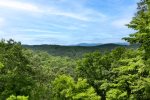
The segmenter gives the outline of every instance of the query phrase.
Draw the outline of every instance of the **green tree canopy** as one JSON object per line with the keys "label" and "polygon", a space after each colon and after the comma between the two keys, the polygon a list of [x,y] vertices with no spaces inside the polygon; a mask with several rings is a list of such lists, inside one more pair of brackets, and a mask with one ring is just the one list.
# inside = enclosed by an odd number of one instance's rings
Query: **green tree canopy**
{"label": "green tree canopy", "polygon": [[32,73],[32,69],[28,66],[29,62],[27,58],[24,55],[22,51],[23,49],[20,43],[16,42],[12,40],[6,41],[2,40],[1,42],[0,40],[0,99],[2,100],[7,98],[8,96],[12,94],[17,95],[29,95],[30,92],[34,83],[32,80],[31,73]]}
{"label": "green tree canopy", "polygon": [[100,100],[100,97],[98,96],[97,95],[95,92],[94,88],[93,88],[88,84],[86,79],[79,78],[77,82],[74,81],[72,77],[64,75],[60,75],[62,76],[57,76],[59,77],[55,79],[53,83],[53,96],[55,100]]}

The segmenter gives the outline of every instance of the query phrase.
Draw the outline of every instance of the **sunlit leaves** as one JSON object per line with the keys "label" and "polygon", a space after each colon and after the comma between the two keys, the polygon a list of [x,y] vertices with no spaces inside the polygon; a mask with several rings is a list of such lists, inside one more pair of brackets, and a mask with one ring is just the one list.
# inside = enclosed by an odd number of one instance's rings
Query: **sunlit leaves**
{"label": "sunlit leaves", "polygon": [[28,96],[17,96],[11,95],[10,97],[5,100],[28,100]]}
{"label": "sunlit leaves", "polygon": [[53,92],[54,98],[56,98],[58,100],[65,100],[63,99],[72,100],[100,100],[100,97],[96,94],[94,89],[88,84],[86,79],[83,79],[79,78],[77,82],[74,81],[72,77],[64,75],[62,75],[60,76],[54,80],[53,85]]}

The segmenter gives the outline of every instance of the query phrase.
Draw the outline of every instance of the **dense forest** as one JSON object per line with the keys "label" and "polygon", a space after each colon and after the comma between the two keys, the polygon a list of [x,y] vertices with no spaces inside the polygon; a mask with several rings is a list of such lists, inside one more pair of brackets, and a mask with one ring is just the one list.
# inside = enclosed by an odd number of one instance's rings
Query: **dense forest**
{"label": "dense forest", "polygon": [[50,55],[57,56],[68,57],[75,58],[79,58],[79,57],[81,58],[85,53],[89,53],[93,52],[98,51],[102,53],[110,52],[112,50],[118,47],[122,47],[129,48],[137,49],[138,47],[137,43],[136,45],[124,45],[112,43],[106,43],[108,44],[104,44],[95,46],[71,46],[55,45],[23,45],[24,48],[30,49],[36,52],[40,52],[43,51],[49,53]]}
{"label": "dense forest", "polygon": [[70,57],[58,55],[56,56],[51,53],[47,52],[40,51],[36,52],[26,48],[22,46],[20,42],[16,42],[11,39],[7,41],[2,39],[0,42],[0,100],[150,100],[150,0],[141,0],[138,4],[138,10],[132,20],[127,26],[136,31],[128,37],[122,38],[131,44],[140,45],[137,49],[122,47],[115,48],[106,52],[100,52],[100,50],[90,52],[81,57],[74,59]]}

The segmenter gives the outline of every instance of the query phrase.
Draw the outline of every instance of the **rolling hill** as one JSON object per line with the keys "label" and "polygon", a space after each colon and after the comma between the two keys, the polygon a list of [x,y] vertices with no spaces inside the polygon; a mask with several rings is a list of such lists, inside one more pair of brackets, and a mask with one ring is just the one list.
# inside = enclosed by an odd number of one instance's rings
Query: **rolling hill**
{"label": "rolling hill", "polygon": [[26,48],[36,51],[43,51],[47,52],[51,55],[57,56],[61,56],[76,57],[81,57],[83,54],[96,51],[99,51],[103,53],[104,52],[110,51],[115,48],[120,47],[133,48],[137,48],[137,46],[135,45],[123,45],[110,43],[108,44],[103,44],[96,46],[70,46],[54,45],[22,45]]}

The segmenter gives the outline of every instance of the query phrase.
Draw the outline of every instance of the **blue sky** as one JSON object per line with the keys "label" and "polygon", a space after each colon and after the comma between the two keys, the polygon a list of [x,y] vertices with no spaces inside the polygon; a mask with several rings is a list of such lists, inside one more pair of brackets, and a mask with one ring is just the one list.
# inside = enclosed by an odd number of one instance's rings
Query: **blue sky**
{"label": "blue sky", "polygon": [[9,39],[11,38],[17,41],[20,41],[24,44],[59,44],[64,45],[82,43],[106,43],[125,42],[120,39],[128,35],[134,31],[129,29],[124,25],[130,22],[132,18],[136,12],[137,5],[135,4],[140,0],[0,0],[0,38]]}

